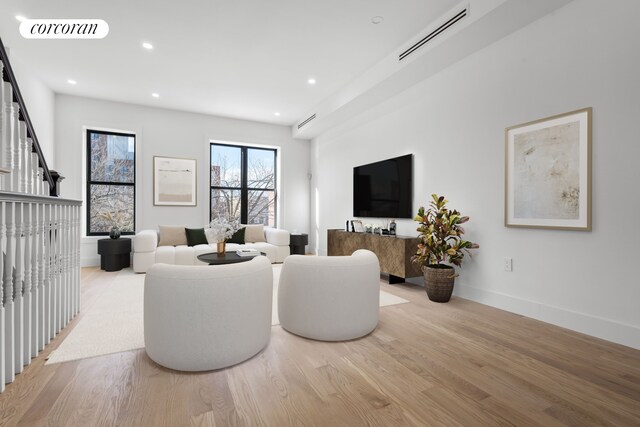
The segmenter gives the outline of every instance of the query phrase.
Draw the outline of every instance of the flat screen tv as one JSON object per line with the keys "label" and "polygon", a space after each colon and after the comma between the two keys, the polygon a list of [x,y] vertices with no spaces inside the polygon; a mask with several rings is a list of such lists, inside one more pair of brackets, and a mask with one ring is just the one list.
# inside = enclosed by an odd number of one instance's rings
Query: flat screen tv
{"label": "flat screen tv", "polygon": [[353,217],[398,218],[413,218],[412,197],[412,154],[355,167],[353,175]]}

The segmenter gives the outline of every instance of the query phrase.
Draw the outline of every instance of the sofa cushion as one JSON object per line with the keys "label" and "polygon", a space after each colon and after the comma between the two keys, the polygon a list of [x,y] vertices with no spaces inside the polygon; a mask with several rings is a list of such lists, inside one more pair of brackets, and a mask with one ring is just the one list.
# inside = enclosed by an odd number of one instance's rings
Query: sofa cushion
{"label": "sofa cushion", "polygon": [[245,238],[245,243],[266,242],[264,231],[264,226],[260,224],[254,225],[246,225]]}
{"label": "sofa cushion", "polygon": [[202,244],[208,244],[207,239],[205,235],[204,228],[198,228],[194,229],[190,228],[185,228],[185,232],[188,246],[194,246]]}
{"label": "sofa cushion", "polygon": [[187,241],[185,229],[184,227],[172,226],[164,226],[160,225],[159,228],[160,232],[159,233],[160,238],[159,241],[158,246],[170,246],[187,245]]}
{"label": "sofa cushion", "polygon": [[227,239],[227,243],[245,244],[245,239],[246,227],[243,227],[241,228],[235,232],[231,238]]}

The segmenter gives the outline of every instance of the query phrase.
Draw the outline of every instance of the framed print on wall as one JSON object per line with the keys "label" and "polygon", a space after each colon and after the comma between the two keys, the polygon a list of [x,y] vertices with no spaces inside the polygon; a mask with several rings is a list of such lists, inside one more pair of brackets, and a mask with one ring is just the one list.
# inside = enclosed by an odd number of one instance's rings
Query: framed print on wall
{"label": "framed print on wall", "polygon": [[506,147],[505,210],[505,226],[573,230],[591,230],[591,128],[592,108],[587,108],[510,127],[505,130]]}
{"label": "framed print on wall", "polygon": [[154,156],[153,160],[154,180],[154,205],[161,206],[196,206],[196,159],[190,159],[172,158],[166,157]]}

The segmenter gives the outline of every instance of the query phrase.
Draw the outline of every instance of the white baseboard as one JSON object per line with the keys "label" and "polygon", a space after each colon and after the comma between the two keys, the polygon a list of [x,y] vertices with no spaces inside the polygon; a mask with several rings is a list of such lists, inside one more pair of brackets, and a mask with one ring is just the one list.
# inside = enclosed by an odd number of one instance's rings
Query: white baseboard
{"label": "white baseboard", "polygon": [[81,267],[95,267],[100,266],[100,258],[99,254],[94,256],[87,256],[81,257],[81,259],[80,263]]}
{"label": "white baseboard", "polygon": [[549,323],[599,338],[634,348],[640,349],[640,327],[622,323],[615,321],[544,304],[529,300],[519,298],[504,294],[456,284],[453,294],[463,298]]}

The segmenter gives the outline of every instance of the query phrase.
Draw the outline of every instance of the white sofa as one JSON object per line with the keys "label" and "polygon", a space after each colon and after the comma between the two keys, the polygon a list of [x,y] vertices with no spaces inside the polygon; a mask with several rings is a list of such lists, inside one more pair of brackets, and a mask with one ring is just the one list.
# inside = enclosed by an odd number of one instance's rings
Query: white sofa
{"label": "white sofa", "polygon": [[158,264],[151,266],[145,278],[144,295],[144,335],[146,351],[150,358],[162,366],[183,371],[205,371],[219,369],[239,363],[252,357],[268,344],[271,331],[273,282],[271,265],[265,257],[259,256],[247,262],[239,264],[222,265],[215,268]]}
{"label": "white sofa", "polygon": [[[159,236],[157,230],[143,230],[135,235],[133,241],[133,268],[136,273],[146,273],[150,266],[156,263],[183,265],[203,265],[207,264],[198,260],[197,256],[206,253],[215,252],[217,248],[216,244],[204,244],[192,246],[181,245],[177,246],[158,246]],[[246,243],[244,244],[226,243],[226,252],[233,252],[239,248],[254,248],[264,253],[271,263],[282,263],[290,253],[290,234],[286,230],[264,227],[265,242]]]}

